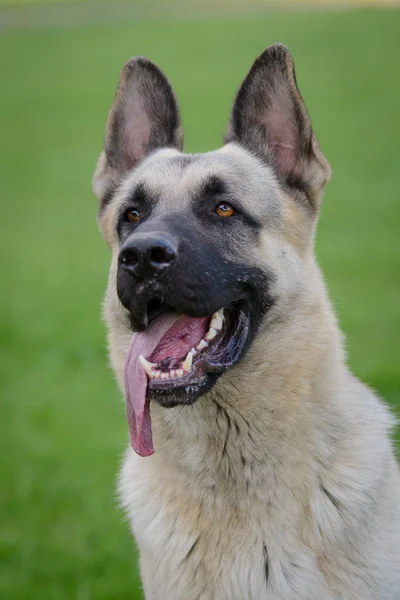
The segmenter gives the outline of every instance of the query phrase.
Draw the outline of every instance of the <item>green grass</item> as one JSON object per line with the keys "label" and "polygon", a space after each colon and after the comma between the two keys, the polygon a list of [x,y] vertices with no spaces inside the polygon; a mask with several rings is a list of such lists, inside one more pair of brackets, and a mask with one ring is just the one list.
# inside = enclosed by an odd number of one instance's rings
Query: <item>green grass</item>
{"label": "green grass", "polygon": [[97,203],[90,191],[91,174],[101,147],[106,116],[122,64],[132,54],[145,54],[163,67],[175,86],[183,108],[187,150],[207,150],[219,145],[233,94],[254,57],[273,41],[282,40],[290,46],[296,59],[298,78],[322,145],[333,166],[333,179],[327,189],[316,247],[347,339],[352,369],[400,409],[399,287],[400,247],[399,155],[400,51],[398,40],[400,13],[367,11],[342,14],[268,15],[239,20],[170,21],[5,34],[0,38],[1,201],[0,248],[2,258],[1,337],[0,471],[1,475],[0,597],[9,600],[94,600],[141,598],[132,540],[114,494],[115,478],[127,437],[124,409],[107,363],[104,328],[98,316],[110,258],[97,230],[95,219]]}

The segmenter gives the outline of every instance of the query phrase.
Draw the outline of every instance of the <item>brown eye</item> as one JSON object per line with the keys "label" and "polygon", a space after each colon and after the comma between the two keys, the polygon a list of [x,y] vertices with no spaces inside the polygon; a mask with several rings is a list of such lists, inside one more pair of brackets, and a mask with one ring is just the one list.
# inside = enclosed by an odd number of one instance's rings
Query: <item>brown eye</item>
{"label": "brown eye", "polygon": [[233,206],[228,203],[221,203],[217,205],[216,210],[217,214],[222,217],[230,217],[236,214],[236,211]]}
{"label": "brown eye", "polygon": [[136,223],[140,220],[140,213],[135,209],[131,210],[127,213],[127,219],[129,222]]}

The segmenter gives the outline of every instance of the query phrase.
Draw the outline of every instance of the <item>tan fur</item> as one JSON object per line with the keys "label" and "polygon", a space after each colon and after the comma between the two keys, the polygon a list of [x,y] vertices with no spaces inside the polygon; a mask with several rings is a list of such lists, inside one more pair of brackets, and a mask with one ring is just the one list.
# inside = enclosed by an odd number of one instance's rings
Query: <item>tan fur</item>
{"label": "tan fur", "polygon": [[[313,242],[317,213],[302,205],[280,187],[272,169],[233,142],[220,150],[199,156],[184,171],[170,159],[180,155],[177,150],[159,150],[123,178],[112,201],[102,210],[100,226],[113,255],[105,307],[112,364],[122,390],[124,361],[132,333],[127,313],[118,300],[115,284],[119,245],[115,227],[116,215],[136,182],[144,180],[163,196],[160,211],[183,211],[190,190],[211,173],[223,174],[236,188],[249,209],[262,214],[263,230],[258,241],[241,260],[278,273],[274,291],[281,301],[267,314],[247,355],[219,379],[213,388],[192,405],[166,409],[153,402],[151,409],[155,454],[143,459],[128,449],[122,468],[119,491],[140,551],[140,564],[146,600],[395,600],[400,598],[400,478],[390,437],[393,419],[382,402],[350,373],[346,365],[342,339],[314,254]],[[315,176],[314,197],[319,205],[322,184],[329,175],[327,164],[321,153],[319,161],[322,168]]]}

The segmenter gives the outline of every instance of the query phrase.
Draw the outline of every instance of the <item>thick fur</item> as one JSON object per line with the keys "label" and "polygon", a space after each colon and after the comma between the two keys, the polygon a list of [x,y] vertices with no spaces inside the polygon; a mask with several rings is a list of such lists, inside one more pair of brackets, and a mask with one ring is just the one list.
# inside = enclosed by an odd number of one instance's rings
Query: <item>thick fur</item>
{"label": "thick fur", "polygon": [[[234,259],[274,274],[271,290],[276,303],[266,314],[251,347],[240,362],[223,374],[211,390],[192,405],[165,409],[153,401],[151,408],[155,455],[142,459],[129,448],[123,464],[119,489],[140,553],[140,566],[146,600],[395,600],[400,598],[400,477],[390,436],[394,420],[381,400],[349,372],[345,362],[342,338],[314,255],[313,240],[323,183],[329,178],[329,167],[321,153],[297,88],[290,55],[284,47],[276,46],[260,57],[240,90],[233,111],[224,148],[184,161],[180,148],[179,118],[174,112],[174,97],[167,91],[172,112],[171,136],[159,135],[160,142],[139,156],[137,147],[130,150],[135,159],[129,163],[117,157],[118,144],[109,123],[105,152],[101,157],[95,177],[95,189],[103,201],[99,219],[102,232],[113,253],[105,310],[112,364],[122,390],[125,355],[132,335],[128,311],[122,306],[116,291],[117,259],[121,244],[117,226],[118,218],[138,182],[145,181],[160,197],[158,219],[177,211],[183,219],[193,193],[208,177],[217,175],[225,179],[262,223],[261,231]],[[280,110],[283,103],[291,111],[294,102],[297,124]],[[118,95],[110,118],[114,119],[122,98]],[[284,140],[279,139],[280,123],[287,123]],[[150,68],[152,90],[155,78],[164,76]],[[135,109],[135,122],[149,122]],[[256,118],[258,109],[266,118]],[[288,100],[276,104],[276,97]],[[272,88],[277,96],[267,96]]]}

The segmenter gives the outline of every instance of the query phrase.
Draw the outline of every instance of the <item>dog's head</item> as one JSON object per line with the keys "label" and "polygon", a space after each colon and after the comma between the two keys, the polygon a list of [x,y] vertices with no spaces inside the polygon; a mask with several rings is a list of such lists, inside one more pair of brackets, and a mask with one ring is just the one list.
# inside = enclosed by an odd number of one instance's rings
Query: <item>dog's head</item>
{"label": "dog's head", "polygon": [[[109,321],[121,339],[121,352],[125,354],[125,385],[132,444],[140,454],[151,454],[152,446],[148,403],[151,398],[166,407],[193,402],[212,387],[221,374],[239,361],[255,337],[263,320],[298,291],[312,250],[314,229],[323,186],[329,177],[329,166],[321,152],[297,85],[291,55],[283,45],[273,45],[256,60],[236,96],[224,145],[221,149],[203,154],[183,154],[178,106],[169,82],[155,65],[141,57],[126,62],[108,119],[104,151],[100,157],[94,179],[94,188],[101,201],[99,220],[102,233],[113,254],[106,308]],[[122,342],[128,335],[130,340],[128,349]]]}

